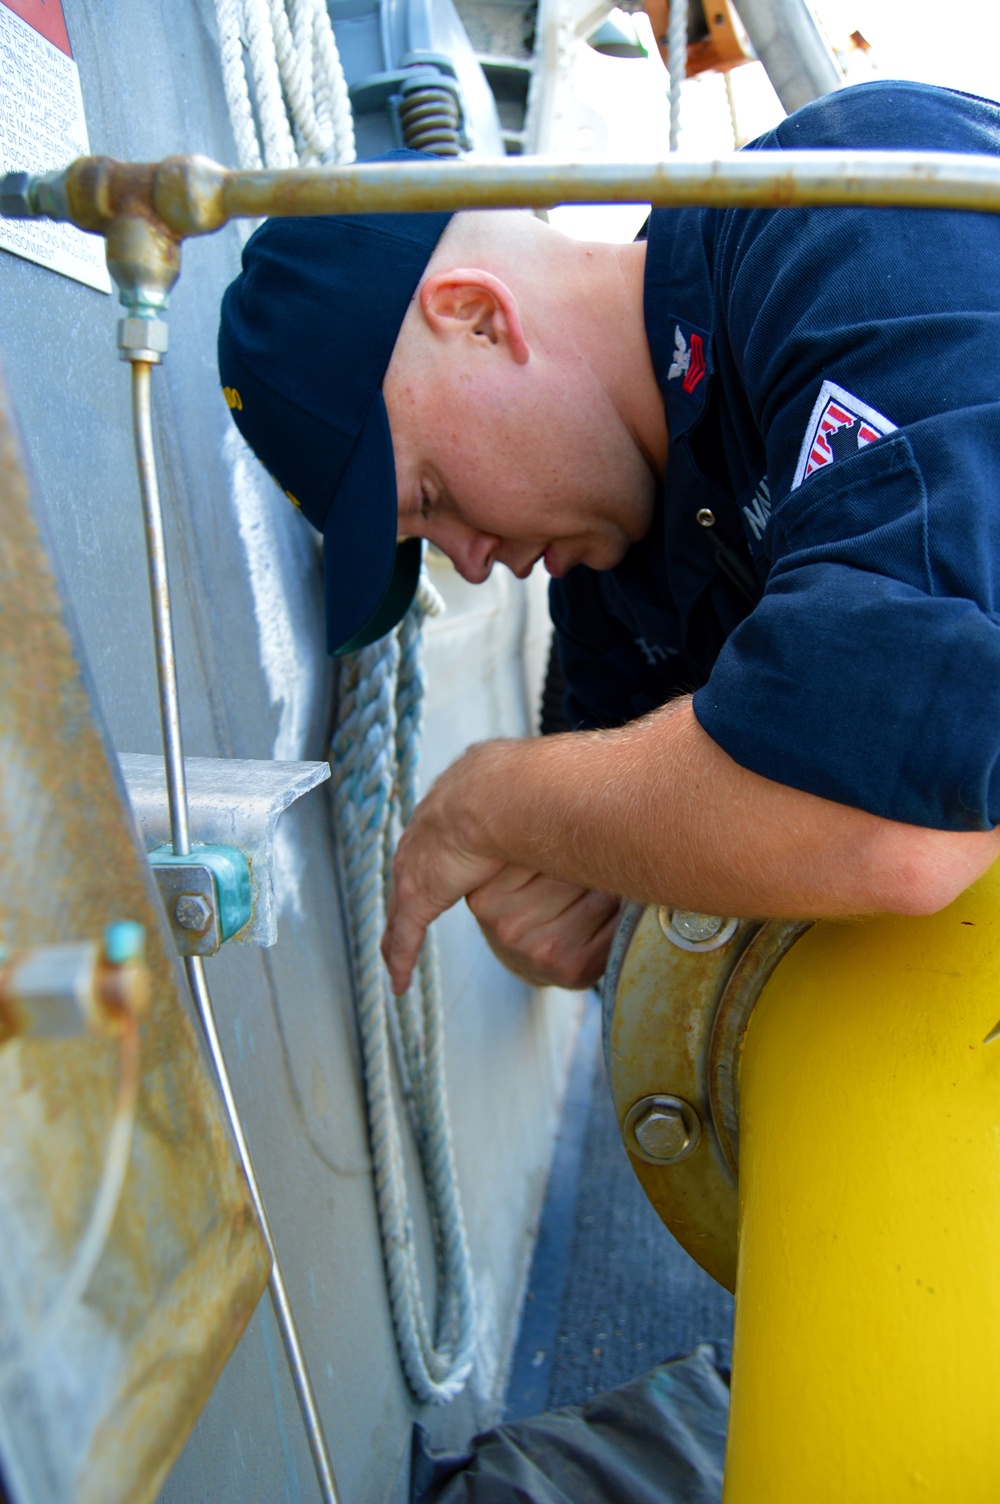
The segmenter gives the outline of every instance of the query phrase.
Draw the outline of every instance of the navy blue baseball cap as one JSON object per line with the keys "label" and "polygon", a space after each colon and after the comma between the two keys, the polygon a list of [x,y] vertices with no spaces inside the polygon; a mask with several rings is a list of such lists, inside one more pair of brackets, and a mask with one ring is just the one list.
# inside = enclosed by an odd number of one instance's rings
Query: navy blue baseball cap
{"label": "navy blue baseball cap", "polygon": [[[381,387],[403,319],[425,268],[451,216],[431,212],[269,219],[247,240],[240,273],[223,295],[217,359],[224,394],[239,431],[288,497],[322,535],[328,650],[333,654],[353,651],[377,640],[400,621],[415,594],[422,559],[419,539],[397,541],[397,488],[391,435]],[[421,153],[400,149],[378,160],[422,159]]]}

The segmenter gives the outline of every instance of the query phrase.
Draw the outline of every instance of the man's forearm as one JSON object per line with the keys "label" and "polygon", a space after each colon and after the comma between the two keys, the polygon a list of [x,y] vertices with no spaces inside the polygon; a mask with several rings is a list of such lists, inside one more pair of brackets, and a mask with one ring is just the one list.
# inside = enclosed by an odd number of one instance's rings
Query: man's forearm
{"label": "man's forearm", "polygon": [[459,899],[494,881],[508,864],[623,897],[734,917],[817,918],[878,912],[931,913],[946,905],[989,866],[1000,850],[999,833],[950,833],[899,824],[768,781],[733,762],[700,728],[687,699],[616,732],[565,735],[520,742],[495,741],[474,747],[442,776],[420,804],[398,847],[383,950],[396,991],[406,988],[428,924]]}
{"label": "man's forearm", "polygon": [[567,734],[523,743],[488,743],[472,750],[454,787],[455,815],[466,838],[486,855],[633,898],[710,912],[761,917],[818,917],[881,911],[926,912],[944,905],[990,864],[999,847],[996,833],[957,834],[908,827],[766,780],[734,763],[701,729],[686,699],[617,732]]}

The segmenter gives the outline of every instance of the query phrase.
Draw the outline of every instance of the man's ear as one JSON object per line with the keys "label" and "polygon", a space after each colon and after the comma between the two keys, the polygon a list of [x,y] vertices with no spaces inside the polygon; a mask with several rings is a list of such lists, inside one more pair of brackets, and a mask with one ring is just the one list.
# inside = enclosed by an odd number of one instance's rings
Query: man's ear
{"label": "man's ear", "polygon": [[421,310],[432,332],[444,336],[468,334],[506,348],[516,364],[527,364],[529,357],[529,347],[523,331],[517,300],[508,285],[484,269],[458,268],[432,274],[422,283],[419,295]]}

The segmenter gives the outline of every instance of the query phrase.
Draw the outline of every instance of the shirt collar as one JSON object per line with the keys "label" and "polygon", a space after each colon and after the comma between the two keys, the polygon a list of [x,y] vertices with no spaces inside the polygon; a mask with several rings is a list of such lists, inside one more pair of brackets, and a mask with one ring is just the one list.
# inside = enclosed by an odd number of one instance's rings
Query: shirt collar
{"label": "shirt collar", "polygon": [[644,321],[656,379],[663,395],[669,435],[672,441],[688,430],[703,411],[715,367],[711,326],[711,285],[704,243],[703,210],[653,210],[646,227],[647,246],[644,279]]}

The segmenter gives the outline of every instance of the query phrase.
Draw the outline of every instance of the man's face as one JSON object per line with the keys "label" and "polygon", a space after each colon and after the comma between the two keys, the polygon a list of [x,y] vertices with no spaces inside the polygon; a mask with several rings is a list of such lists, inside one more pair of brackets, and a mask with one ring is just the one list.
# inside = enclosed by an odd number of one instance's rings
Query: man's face
{"label": "man's face", "polygon": [[411,378],[395,355],[383,385],[395,453],[399,510],[399,535],[425,538],[446,553],[465,580],[482,583],[498,561],[524,579],[539,560],[557,578],[581,562],[595,569],[611,569],[650,528],[656,481],[635,441],[586,372],[556,370],[541,355],[525,365],[473,357],[470,361],[446,361]]}

